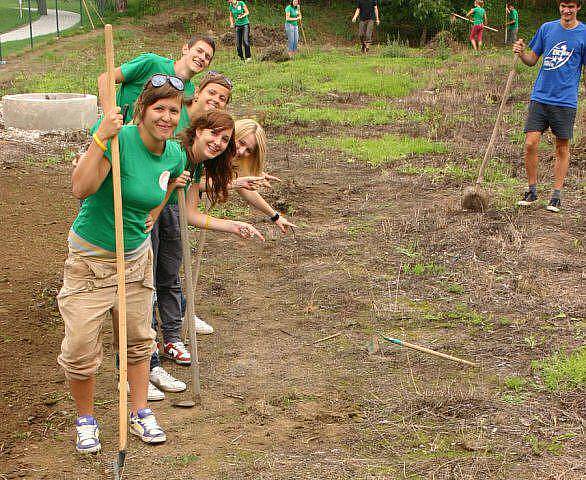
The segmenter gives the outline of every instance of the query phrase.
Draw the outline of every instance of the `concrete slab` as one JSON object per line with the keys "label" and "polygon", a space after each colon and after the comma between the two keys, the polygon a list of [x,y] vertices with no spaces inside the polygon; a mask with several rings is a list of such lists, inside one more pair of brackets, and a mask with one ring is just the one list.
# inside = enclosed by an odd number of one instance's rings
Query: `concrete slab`
{"label": "concrete slab", "polygon": [[[48,14],[41,17],[32,23],[33,37],[40,36],[52,33],[56,33],[56,21],[57,15],[55,9],[47,9]],[[29,25],[27,24],[4,34],[0,35],[0,42],[5,43],[11,41],[28,39],[30,36]],[[80,15],[74,12],[59,10],[59,26],[60,32],[69,28],[80,22]],[[26,11],[24,15],[29,15]]]}

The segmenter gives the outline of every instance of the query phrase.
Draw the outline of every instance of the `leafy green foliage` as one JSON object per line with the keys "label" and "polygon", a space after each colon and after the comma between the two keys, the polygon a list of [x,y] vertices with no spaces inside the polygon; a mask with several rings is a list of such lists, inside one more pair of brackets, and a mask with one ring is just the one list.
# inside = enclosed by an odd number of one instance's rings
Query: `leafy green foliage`
{"label": "leafy green foliage", "polygon": [[581,347],[569,355],[562,352],[559,352],[547,358],[537,361],[532,362],[532,368],[540,374],[547,388],[553,391],[568,391],[586,386],[586,347]]}

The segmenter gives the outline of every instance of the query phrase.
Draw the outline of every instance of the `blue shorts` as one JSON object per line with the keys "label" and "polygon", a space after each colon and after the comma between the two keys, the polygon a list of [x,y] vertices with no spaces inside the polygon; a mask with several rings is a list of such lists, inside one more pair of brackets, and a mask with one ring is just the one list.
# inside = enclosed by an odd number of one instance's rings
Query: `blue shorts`
{"label": "blue shorts", "polygon": [[552,132],[558,139],[571,139],[573,136],[573,130],[576,113],[576,109],[571,107],[564,107],[546,104],[531,100],[528,111],[528,114],[524,129],[525,133],[530,132],[538,131],[542,133],[550,127]]}

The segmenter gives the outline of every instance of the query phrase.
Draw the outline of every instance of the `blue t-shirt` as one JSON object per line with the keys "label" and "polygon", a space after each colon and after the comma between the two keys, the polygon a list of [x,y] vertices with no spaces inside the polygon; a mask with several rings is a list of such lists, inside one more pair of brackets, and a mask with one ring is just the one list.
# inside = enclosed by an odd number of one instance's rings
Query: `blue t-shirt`
{"label": "blue t-shirt", "polygon": [[577,108],[578,94],[578,88],[581,75],[582,67],[586,62],[586,26],[581,22],[572,29],[566,29],[562,27],[560,20],[544,23],[530,42],[529,47],[538,57],[543,55],[543,61],[531,95],[531,100],[551,105],[566,107]]}

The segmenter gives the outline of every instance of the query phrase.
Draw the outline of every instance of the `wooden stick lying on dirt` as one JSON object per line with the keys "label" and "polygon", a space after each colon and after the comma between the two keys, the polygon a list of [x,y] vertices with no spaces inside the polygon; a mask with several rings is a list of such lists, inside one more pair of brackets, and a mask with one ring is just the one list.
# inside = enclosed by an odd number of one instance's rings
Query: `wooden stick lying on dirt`
{"label": "wooden stick lying on dirt", "polygon": [[447,359],[453,361],[471,366],[477,366],[477,364],[454,356],[435,351],[428,348],[407,342],[405,342],[399,339],[387,337],[381,334],[379,334],[381,338],[394,344],[406,347],[426,353],[432,355]]}
{"label": "wooden stick lying on dirt", "polygon": [[[472,20],[466,17],[459,15],[455,13],[451,13],[451,16],[459,18],[469,22],[473,22]],[[500,31],[496,29],[495,28],[484,25],[484,28],[496,32]]]}
{"label": "wooden stick lying on dirt", "polygon": [[331,339],[335,338],[343,334],[340,331],[339,333],[333,334],[326,337],[322,338],[310,343],[310,344],[307,345],[313,345],[324,342]]}

